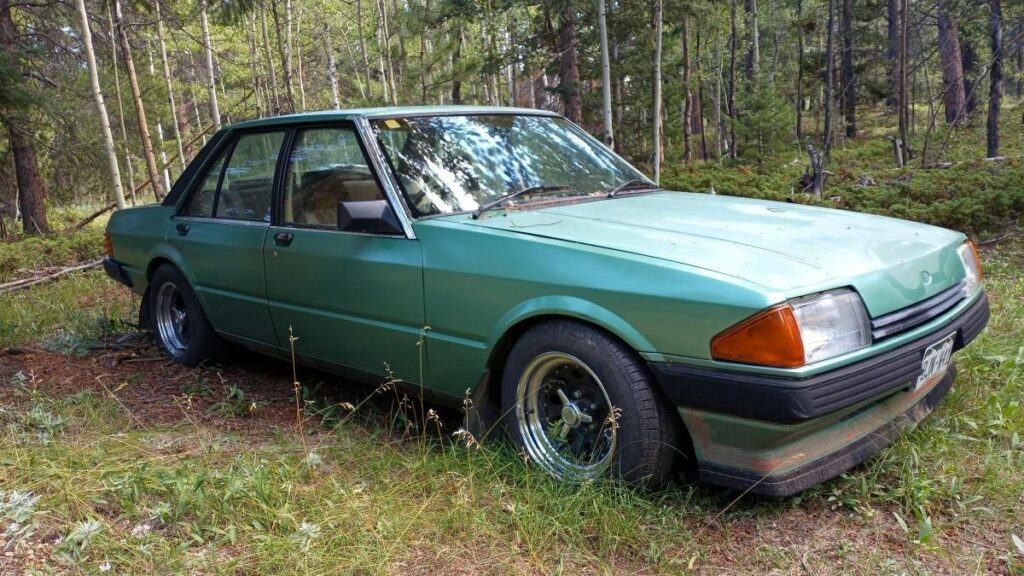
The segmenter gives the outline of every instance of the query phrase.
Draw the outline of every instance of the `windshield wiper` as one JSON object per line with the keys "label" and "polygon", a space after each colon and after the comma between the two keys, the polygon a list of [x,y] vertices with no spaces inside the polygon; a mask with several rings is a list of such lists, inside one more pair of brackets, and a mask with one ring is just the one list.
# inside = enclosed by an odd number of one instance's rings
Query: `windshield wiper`
{"label": "windshield wiper", "polygon": [[607,193],[607,198],[613,198],[621,192],[631,189],[641,189],[660,190],[660,187],[645,179],[632,179],[616,186]]}
{"label": "windshield wiper", "polygon": [[501,205],[508,201],[521,196],[538,193],[563,191],[573,188],[567,185],[537,185],[528,187],[502,195],[496,199],[479,206],[472,214],[473,219],[479,218],[484,212]]}

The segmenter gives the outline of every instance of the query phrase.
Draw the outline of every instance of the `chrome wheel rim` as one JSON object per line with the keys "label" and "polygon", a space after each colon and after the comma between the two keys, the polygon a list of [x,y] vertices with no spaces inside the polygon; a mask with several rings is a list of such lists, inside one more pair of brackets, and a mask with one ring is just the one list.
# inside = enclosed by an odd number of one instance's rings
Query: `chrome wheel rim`
{"label": "chrome wheel rim", "polygon": [[156,308],[156,325],[159,336],[167,351],[173,356],[177,357],[183,355],[187,349],[188,339],[188,323],[187,308],[181,291],[171,282],[161,285],[157,293]]}
{"label": "chrome wheel rim", "polygon": [[612,404],[601,381],[589,367],[574,356],[559,352],[549,352],[536,357],[528,364],[518,382],[516,392],[516,417],[527,455],[532,461],[557,478],[578,481],[600,476],[607,468],[614,453],[617,433]]}

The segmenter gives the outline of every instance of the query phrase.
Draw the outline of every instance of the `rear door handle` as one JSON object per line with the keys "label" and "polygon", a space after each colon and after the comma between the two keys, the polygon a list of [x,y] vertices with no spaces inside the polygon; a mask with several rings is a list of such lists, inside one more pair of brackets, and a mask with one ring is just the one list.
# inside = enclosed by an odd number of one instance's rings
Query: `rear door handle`
{"label": "rear door handle", "polygon": [[190,225],[187,223],[178,223],[175,227],[178,234],[182,236],[187,235],[190,229]]}
{"label": "rear door handle", "polygon": [[293,234],[288,232],[278,232],[273,236],[276,246],[289,246],[293,239]]}

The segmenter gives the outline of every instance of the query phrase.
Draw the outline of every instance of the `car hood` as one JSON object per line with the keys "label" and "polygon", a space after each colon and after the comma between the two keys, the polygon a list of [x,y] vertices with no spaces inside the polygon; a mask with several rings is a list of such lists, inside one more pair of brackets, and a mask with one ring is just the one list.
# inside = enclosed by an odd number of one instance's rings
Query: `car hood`
{"label": "car hood", "polygon": [[468,225],[477,226],[605,248],[657,258],[726,275],[757,286],[781,299],[850,285],[858,291],[872,316],[885,314],[941,292],[963,278],[964,272],[956,251],[964,234],[928,225],[841,210],[726,196],[676,192],[661,192],[622,197],[611,200],[562,204],[536,209],[490,213],[481,218],[462,220]]}

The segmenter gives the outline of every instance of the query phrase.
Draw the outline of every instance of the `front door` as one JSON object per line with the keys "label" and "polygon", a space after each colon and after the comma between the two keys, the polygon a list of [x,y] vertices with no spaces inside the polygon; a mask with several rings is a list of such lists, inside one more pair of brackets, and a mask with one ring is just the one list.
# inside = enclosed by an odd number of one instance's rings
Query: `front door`
{"label": "front door", "polygon": [[408,382],[421,383],[421,335],[425,319],[422,286],[422,262],[419,242],[404,236],[347,232],[338,229],[338,203],[345,201],[384,200],[380,185],[369,165],[355,129],[349,124],[303,128],[296,130],[283,179],[283,192],[276,222],[266,235],[264,252],[270,310],[281,347],[293,342],[296,354],[384,377],[391,376]]}
{"label": "front door", "polygon": [[269,226],[272,192],[276,165],[286,131],[243,133],[227,144],[210,163],[197,188],[192,192],[182,213],[172,219],[167,235],[168,242],[182,253],[193,278],[194,288],[203,304],[205,313],[216,331],[259,343],[278,345],[267,303],[263,248]]}

